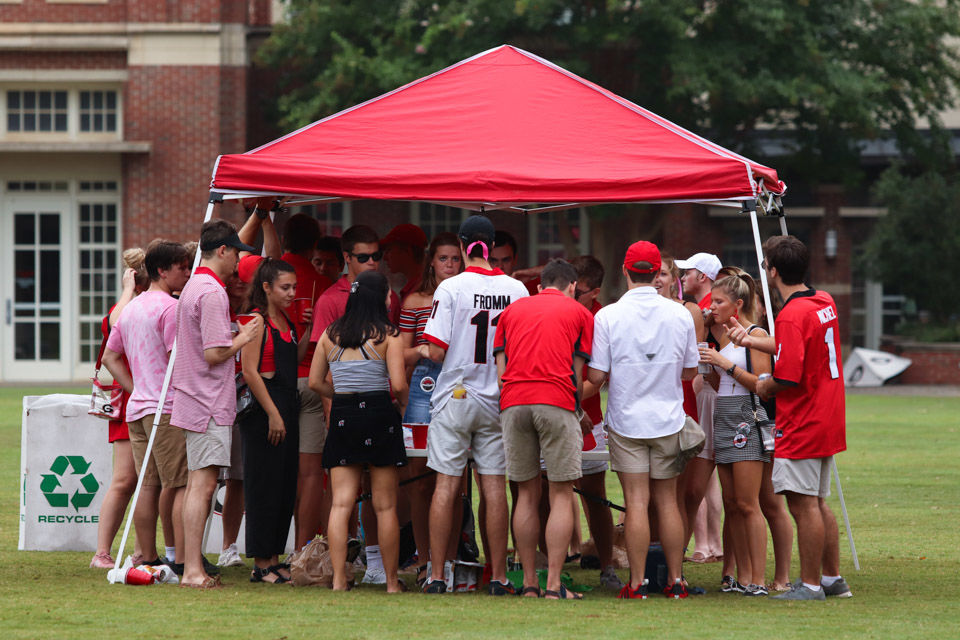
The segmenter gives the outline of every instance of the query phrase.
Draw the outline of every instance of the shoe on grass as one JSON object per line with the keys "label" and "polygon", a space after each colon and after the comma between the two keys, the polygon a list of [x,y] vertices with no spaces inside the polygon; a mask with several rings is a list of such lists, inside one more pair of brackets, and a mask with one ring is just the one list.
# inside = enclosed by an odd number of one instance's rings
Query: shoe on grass
{"label": "shoe on grass", "polygon": [[243,566],[244,564],[239,554],[236,544],[232,543],[220,553],[217,563],[218,566],[223,567]]}
{"label": "shoe on grass", "polygon": [[822,587],[819,591],[814,591],[807,587],[799,580],[795,583],[791,583],[791,587],[789,591],[774,596],[770,596],[770,600],[825,600],[825,591]]}
{"label": "shoe on grass", "polygon": [[600,583],[602,587],[609,590],[618,592],[623,589],[624,584],[618,576],[613,566],[612,565],[605,568],[600,575]]}
{"label": "shoe on grass", "polygon": [[365,573],[361,581],[362,584],[386,584],[386,579],[385,570],[382,568],[368,568]]}
{"label": "shoe on grass", "polygon": [[681,580],[676,580],[673,585],[666,587],[663,592],[666,597],[673,599],[683,599],[688,597],[688,592],[685,586]]}
{"label": "shoe on grass", "polygon": [[842,577],[830,586],[823,585],[821,582],[821,589],[826,597],[831,597],[848,598],[853,596],[849,586]]}
{"label": "shoe on grass", "polygon": [[744,589],[743,595],[749,597],[768,596],[768,592],[767,588],[763,585],[749,584]]}
{"label": "shoe on grass", "polygon": [[648,579],[645,579],[636,589],[632,589],[630,585],[626,584],[621,590],[618,595],[619,599],[648,599]]}
{"label": "shoe on grass", "polygon": [[445,581],[441,580],[427,580],[424,584],[422,590],[423,594],[442,594],[447,592]]}
{"label": "shoe on grass", "polygon": [[515,587],[509,580],[504,583],[499,581],[491,580],[488,586],[488,594],[492,596],[497,596],[518,595]]}
{"label": "shoe on grass", "polygon": [[114,569],[115,561],[109,553],[98,553],[93,556],[89,565],[90,568],[99,569]]}
{"label": "shoe on grass", "polygon": [[202,556],[202,560],[203,568],[206,574],[212,577],[220,575],[221,571],[217,566],[209,562],[209,560],[204,556]]}
{"label": "shoe on grass", "polygon": [[738,582],[733,576],[723,576],[720,591],[723,593],[744,593],[745,587]]}

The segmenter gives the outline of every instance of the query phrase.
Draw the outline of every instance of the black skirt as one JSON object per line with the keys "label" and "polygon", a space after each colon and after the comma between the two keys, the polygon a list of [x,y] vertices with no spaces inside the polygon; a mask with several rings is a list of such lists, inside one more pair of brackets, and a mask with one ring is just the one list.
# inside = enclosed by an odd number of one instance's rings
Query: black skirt
{"label": "black skirt", "polygon": [[335,394],[332,403],[329,429],[322,456],[322,464],[325,468],[354,465],[389,466],[403,466],[407,464],[400,416],[392,403],[389,393],[385,391],[353,394]]}

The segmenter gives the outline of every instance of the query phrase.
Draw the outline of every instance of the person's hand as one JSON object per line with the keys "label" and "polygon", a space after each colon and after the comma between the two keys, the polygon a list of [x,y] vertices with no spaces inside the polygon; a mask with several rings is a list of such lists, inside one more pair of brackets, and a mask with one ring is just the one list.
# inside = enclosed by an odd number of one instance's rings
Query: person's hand
{"label": "person's hand", "polygon": [[284,424],[282,419],[278,413],[276,413],[269,416],[268,425],[268,441],[275,446],[279,445],[284,439],[286,432]]}
{"label": "person's hand", "polygon": [[735,317],[730,317],[723,326],[727,337],[737,346],[752,347],[752,341],[748,333]]}
{"label": "person's hand", "polygon": [[541,275],[544,266],[536,266],[528,268],[514,270],[511,275],[516,279],[525,282],[535,279]]}
{"label": "person's hand", "polygon": [[579,420],[582,433],[585,436],[593,431],[593,424],[591,419],[588,414],[584,412]]}
{"label": "person's hand", "polygon": [[255,314],[247,323],[239,326],[238,336],[242,336],[243,344],[247,344],[253,340],[260,329],[263,321],[261,315]]}
{"label": "person's hand", "polygon": [[429,359],[430,357],[429,350],[429,346],[425,344],[422,344],[416,347],[418,353],[421,358]]}
{"label": "person's hand", "polygon": [[301,324],[307,326],[312,325],[313,308],[307,307],[302,310],[301,315]]}
{"label": "person's hand", "polygon": [[136,271],[130,268],[126,268],[124,272],[122,278],[122,289],[125,291],[133,291],[136,285]]}
{"label": "person's hand", "polygon": [[772,378],[767,378],[758,380],[756,388],[756,392],[759,397],[765,401],[769,401],[774,396],[773,389],[774,382]]}
{"label": "person's hand", "polygon": [[701,362],[709,364],[724,367],[722,366],[729,361],[718,353],[714,348],[710,347],[703,348],[699,348],[700,360]]}

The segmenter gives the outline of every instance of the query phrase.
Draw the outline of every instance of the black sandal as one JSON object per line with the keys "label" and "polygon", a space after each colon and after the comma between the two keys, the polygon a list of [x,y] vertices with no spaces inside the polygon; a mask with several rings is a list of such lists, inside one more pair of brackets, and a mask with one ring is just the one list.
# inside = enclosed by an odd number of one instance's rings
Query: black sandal
{"label": "black sandal", "polygon": [[536,597],[539,598],[544,597],[539,586],[525,586],[519,594],[522,597],[526,596],[528,593],[532,593],[536,594]]}
{"label": "black sandal", "polygon": [[[583,594],[568,590],[562,583],[558,591],[550,590],[545,590],[542,595],[546,598],[555,598],[559,600],[583,600]],[[569,593],[571,597],[567,597]]]}
{"label": "black sandal", "polygon": [[[271,584],[282,584],[290,582],[290,578],[288,578],[279,573],[278,569],[279,565],[275,565],[265,568],[255,566],[251,574],[250,582],[257,583],[261,582]],[[271,574],[275,576],[275,580],[272,581],[264,579]]]}
{"label": "black sandal", "polygon": [[424,584],[427,580],[429,576],[426,573],[427,567],[426,563],[416,568],[416,577],[415,582],[418,588],[422,588]]}

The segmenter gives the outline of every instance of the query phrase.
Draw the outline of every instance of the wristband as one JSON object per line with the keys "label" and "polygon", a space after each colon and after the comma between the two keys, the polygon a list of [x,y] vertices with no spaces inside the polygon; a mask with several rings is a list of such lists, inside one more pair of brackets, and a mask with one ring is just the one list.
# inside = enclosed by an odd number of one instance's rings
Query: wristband
{"label": "wristband", "polygon": [[735,364],[730,367],[731,368],[726,369],[726,373],[733,378],[736,367]]}

